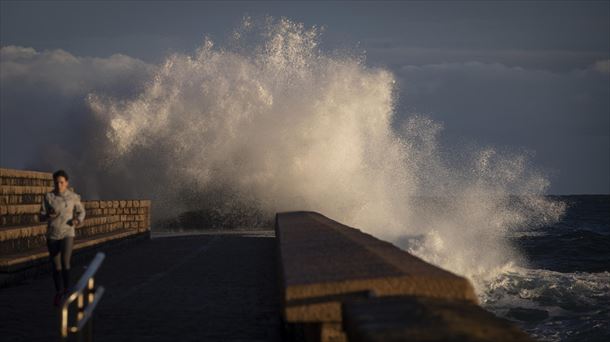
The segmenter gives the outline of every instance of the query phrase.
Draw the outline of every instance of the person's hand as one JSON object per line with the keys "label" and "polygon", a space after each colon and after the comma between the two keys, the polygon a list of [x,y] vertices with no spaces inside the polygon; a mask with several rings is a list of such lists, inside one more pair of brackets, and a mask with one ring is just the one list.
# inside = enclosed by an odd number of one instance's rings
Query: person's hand
{"label": "person's hand", "polygon": [[73,219],[72,221],[72,225],[76,227],[78,227],[78,226],[80,223],[81,222],[77,219]]}

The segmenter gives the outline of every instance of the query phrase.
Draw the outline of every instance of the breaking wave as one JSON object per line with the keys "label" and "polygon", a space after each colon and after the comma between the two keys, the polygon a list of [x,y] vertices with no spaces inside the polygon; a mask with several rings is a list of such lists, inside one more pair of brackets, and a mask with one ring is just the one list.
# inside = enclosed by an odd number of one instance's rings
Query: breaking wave
{"label": "breaking wave", "polygon": [[549,184],[545,176],[536,170],[527,154],[503,152],[488,146],[457,151],[438,143],[443,124],[420,113],[397,113],[398,85],[393,74],[386,69],[368,67],[363,55],[323,51],[319,46],[322,30],[285,19],[267,18],[259,23],[246,17],[223,46],[218,46],[208,37],[193,54],[174,53],[158,66],[137,95],[124,100],[101,93],[90,93],[86,101],[103,131],[98,157],[105,171],[151,197],[157,218],[174,216],[186,211],[207,210],[221,218],[232,212],[238,225],[258,224],[260,216],[271,217],[276,211],[313,210],[392,242],[426,260],[472,279],[481,297],[488,281],[514,268],[522,260],[506,238],[508,231],[555,222],[563,213],[563,203],[542,197]]}

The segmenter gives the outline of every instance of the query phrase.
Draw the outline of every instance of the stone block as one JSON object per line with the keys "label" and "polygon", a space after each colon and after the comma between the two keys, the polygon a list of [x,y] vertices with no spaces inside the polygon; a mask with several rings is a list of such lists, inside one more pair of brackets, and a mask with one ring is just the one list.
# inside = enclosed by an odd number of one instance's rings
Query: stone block
{"label": "stone block", "polygon": [[11,215],[32,214],[36,214],[40,213],[41,204],[13,204],[9,205],[0,205],[0,215]]}
{"label": "stone block", "polygon": [[24,178],[33,179],[52,180],[52,173],[46,172],[35,171],[27,170],[23,170],[4,168],[0,168],[0,178]]}
{"label": "stone block", "polygon": [[33,204],[42,203],[43,195],[41,194],[21,194],[19,195],[0,195],[0,205],[6,205],[27,204]]}
{"label": "stone block", "polygon": [[85,209],[98,209],[100,205],[99,201],[82,201],[83,205],[84,205]]}
{"label": "stone block", "polygon": [[0,195],[40,195],[53,190],[53,187],[37,186],[20,186],[0,185]]}

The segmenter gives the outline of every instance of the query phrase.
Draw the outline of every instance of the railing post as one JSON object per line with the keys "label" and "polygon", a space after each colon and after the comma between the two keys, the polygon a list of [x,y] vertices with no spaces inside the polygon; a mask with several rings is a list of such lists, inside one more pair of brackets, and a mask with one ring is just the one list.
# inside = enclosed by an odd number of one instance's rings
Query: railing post
{"label": "railing post", "polygon": [[[62,305],[60,329],[61,341],[68,341],[71,336],[75,337],[77,341],[86,341],[91,342],[93,339],[92,324],[94,311],[104,292],[104,288],[100,286],[96,289],[95,284],[94,276],[106,255],[102,252],[98,252],[95,257],[79,280],[71,293],[67,297]],[[77,303],[76,321],[74,325],[69,325],[69,310],[70,304],[76,300]]]}

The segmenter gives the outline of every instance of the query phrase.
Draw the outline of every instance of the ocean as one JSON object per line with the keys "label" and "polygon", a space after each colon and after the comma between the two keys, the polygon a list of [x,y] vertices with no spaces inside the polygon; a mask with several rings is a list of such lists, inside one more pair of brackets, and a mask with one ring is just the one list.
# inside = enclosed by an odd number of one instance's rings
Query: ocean
{"label": "ocean", "polygon": [[509,272],[502,273],[487,283],[486,290],[481,296],[483,306],[497,315],[512,321],[540,341],[610,341],[610,195],[577,195],[573,196],[552,196],[552,200],[559,200],[567,204],[565,215],[559,222],[532,230],[511,232],[510,240],[525,257],[525,264],[517,266]]}

